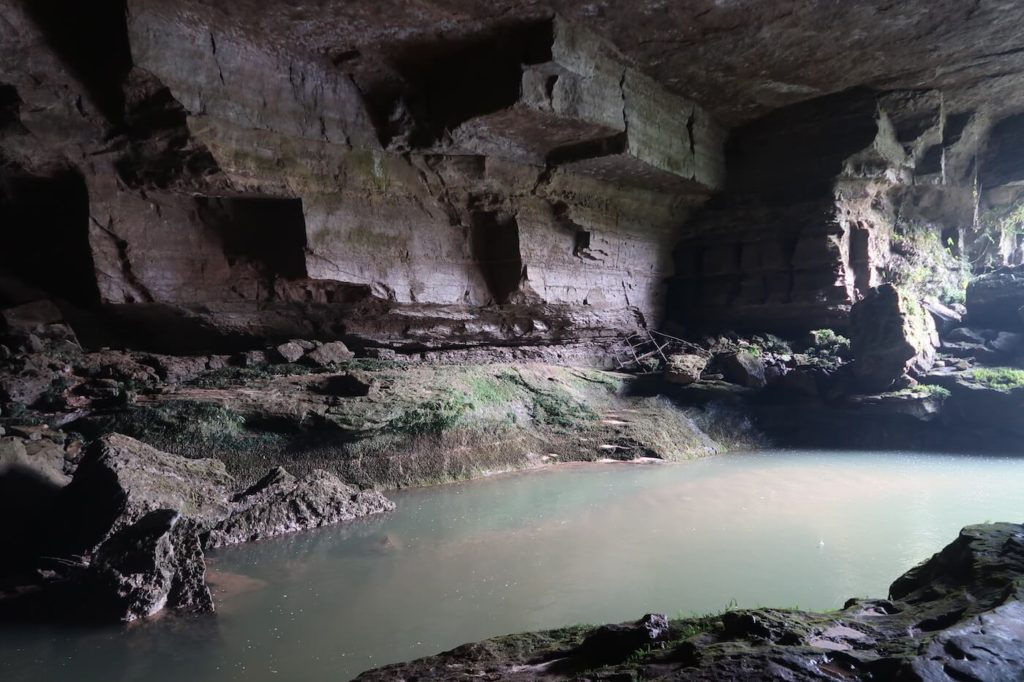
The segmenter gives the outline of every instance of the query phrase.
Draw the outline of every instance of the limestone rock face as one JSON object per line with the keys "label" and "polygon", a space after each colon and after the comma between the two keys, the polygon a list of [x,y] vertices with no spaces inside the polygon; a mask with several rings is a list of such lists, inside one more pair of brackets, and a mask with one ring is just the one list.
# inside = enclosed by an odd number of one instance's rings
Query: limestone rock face
{"label": "limestone rock face", "polygon": [[334,474],[320,470],[314,471],[299,480],[281,468],[276,468],[250,488],[232,498],[232,510],[230,516],[216,525],[207,541],[207,547],[217,547],[262,539],[278,535],[352,520],[361,516],[393,510],[396,506],[377,491],[363,490],[342,483]]}
{"label": "limestone rock face", "polygon": [[934,183],[934,158],[952,154],[960,140],[943,138],[944,107],[938,92],[891,92],[884,95],[859,89],[782,108],[734,131],[727,152],[728,181],[723,193],[713,198],[686,227],[675,253],[676,269],[672,314],[679,323],[756,331],[773,330],[789,334],[820,328],[845,328],[850,307],[873,287],[885,282],[897,231],[909,220],[956,229],[973,219],[972,193],[942,178]]}
{"label": "limestone rock face", "polygon": [[863,390],[879,392],[888,390],[910,372],[925,373],[933,366],[938,337],[933,319],[920,304],[900,292],[891,285],[884,285],[870,291],[865,298],[853,307],[850,318],[850,326],[855,375]]}

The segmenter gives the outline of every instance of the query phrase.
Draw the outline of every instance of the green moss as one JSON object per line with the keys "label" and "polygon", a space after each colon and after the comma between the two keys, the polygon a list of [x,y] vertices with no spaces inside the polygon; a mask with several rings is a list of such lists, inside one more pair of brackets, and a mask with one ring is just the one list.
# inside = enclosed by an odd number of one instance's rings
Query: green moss
{"label": "green moss", "polygon": [[221,388],[250,385],[254,382],[269,379],[276,376],[294,376],[321,373],[327,370],[308,366],[293,364],[280,364],[276,365],[265,365],[254,367],[227,367],[205,371],[187,382],[186,385],[199,388]]}
{"label": "green moss", "polygon": [[911,222],[898,224],[894,232],[891,243],[892,257],[885,273],[885,279],[917,299],[933,297],[945,303],[963,303],[966,298],[966,289],[972,275],[970,262],[966,258],[954,252],[953,244],[943,244],[938,229],[931,225]]}
{"label": "green moss", "polygon": [[941,386],[929,384],[920,384],[883,395],[894,396],[929,397],[939,399],[946,399],[952,394],[949,390]]}
{"label": "green moss", "polygon": [[112,414],[91,417],[85,427],[96,434],[116,432],[136,438],[160,449],[190,457],[210,457],[222,452],[244,454],[280,446],[281,435],[265,432],[249,432],[244,416],[215,403],[192,401],[168,401],[168,402],[134,405]]}
{"label": "green moss", "polygon": [[447,391],[445,395],[427,400],[403,412],[395,419],[390,422],[389,426],[396,432],[408,434],[426,434],[437,433],[451,429],[458,425],[474,406],[466,395],[453,391]]}
{"label": "green moss", "polygon": [[971,380],[985,387],[1002,391],[1009,391],[1024,388],[1024,370],[1004,367],[996,368],[977,368],[970,371]]}
{"label": "green moss", "polygon": [[409,367],[408,363],[397,360],[380,359],[370,358],[354,358],[342,364],[343,369],[351,371],[352,370],[370,371],[370,372],[402,369]]}
{"label": "green moss", "polygon": [[563,428],[572,428],[577,427],[584,423],[597,421],[598,415],[588,406],[566,394],[551,392],[543,392],[537,391],[533,397],[532,416],[539,425],[557,426]]}
{"label": "green moss", "polygon": [[508,404],[519,397],[516,389],[517,384],[507,373],[496,376],[480,376],[470,377],[468,381],[471,401],[477,407]]}

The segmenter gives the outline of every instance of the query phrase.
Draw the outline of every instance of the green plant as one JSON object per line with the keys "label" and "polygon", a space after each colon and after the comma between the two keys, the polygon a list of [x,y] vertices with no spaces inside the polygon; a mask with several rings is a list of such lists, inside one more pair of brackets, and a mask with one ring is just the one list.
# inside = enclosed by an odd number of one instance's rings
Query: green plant
{"label": "green plant", "polygon": [[813,364],[828,366],[836,365],[849,357],[851,350],[851,343],[849,339],[831,329],[819,329],[810,331],[811,345],[807,353]]}
{"label": "green plant", "polygon": [[1024,388],[1024,370],[1005,367],[998,367],[994,368],[977,368],[970,371],[970,377],[974,382],[991,389],[1007,391]]}

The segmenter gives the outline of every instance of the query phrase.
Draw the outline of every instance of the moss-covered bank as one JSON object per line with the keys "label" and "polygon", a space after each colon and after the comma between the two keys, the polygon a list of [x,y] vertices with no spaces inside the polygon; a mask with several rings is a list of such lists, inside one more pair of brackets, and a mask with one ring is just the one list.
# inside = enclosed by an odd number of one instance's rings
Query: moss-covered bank
{"label": "moss-covered bank", "polygon": [[720,428],[719,419],[697,410],[684,411],[663,398],[628,396],[628,376],[594,370],[543,365],[404,366],[396,363],[356,361],[331,373],[300,371],[293,373],[228,370],[210,371],[184,384],[141,396],[132,404],[87,418],[78,425],[90,434],[118,431],[179,455],[222,458],[236,477],[248,480],[278,463],[295,472],[324,467],[357,484],[386,488],[439,483],[556,462],[654,457],[673,461],[722,452],[722,446],[703,432],[693,418]]}

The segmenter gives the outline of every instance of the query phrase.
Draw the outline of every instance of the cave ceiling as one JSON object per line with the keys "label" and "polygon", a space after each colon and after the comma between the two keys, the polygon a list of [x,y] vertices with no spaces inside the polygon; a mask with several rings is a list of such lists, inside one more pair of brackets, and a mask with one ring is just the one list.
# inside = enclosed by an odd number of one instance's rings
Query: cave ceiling
{"label": "cave ceiling", "polygon": [[943,91],[949,111],[984,110],[996,116],[1024,109],[1024,38],[1018,29],[1024,19],[1024,3],[1004,0],[855,0],[687,0],[682,2],[621,0],[530,2],[503,0],[305,0],[128,0],[129,7],[155,4],[223,31],[237,32],[286,52],[301,51],[331,59],[365,79],[384,78],[371,55],[402,43],[450,40],[500,26],[542,19],[556,12],[608,38],[639,68],[676,93],[700,102],[721,123],[732,128],[788,104],[857,86],[897,89],[937,88]]}

